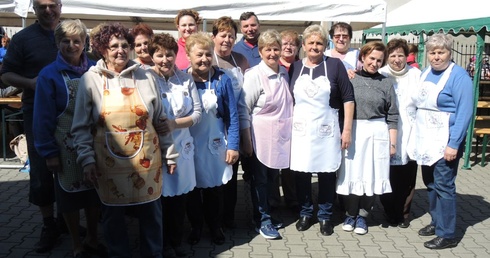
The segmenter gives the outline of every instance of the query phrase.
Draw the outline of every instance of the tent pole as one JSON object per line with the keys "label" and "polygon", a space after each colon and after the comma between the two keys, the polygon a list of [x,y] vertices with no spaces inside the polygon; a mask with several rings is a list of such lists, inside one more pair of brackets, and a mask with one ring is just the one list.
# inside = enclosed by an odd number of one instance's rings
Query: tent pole
{"label": "tent pole", "polygon": [[475,124],[476,113],[479,96],[479,88],[483,55],[485,41],[486,27],[483,27],[477,34],[477,42],[476,55],[475,72],[473,78],[473,87],[474,99],[473,114],[467,133],[465,145],[464,160],[464,164],[461,169],[471,169],[470,164],[469,166],[471,152],[472,148],[472,141],[474,132]]}
{"label": "tent pole", "polygon": [[422,71],[422,66],[421,66],[423,59],[424,61],[426,57],[425,46],[424,32],[421,32],[419,36],[418,49],[419,51],[417,57],[417,62],[421,68]]}

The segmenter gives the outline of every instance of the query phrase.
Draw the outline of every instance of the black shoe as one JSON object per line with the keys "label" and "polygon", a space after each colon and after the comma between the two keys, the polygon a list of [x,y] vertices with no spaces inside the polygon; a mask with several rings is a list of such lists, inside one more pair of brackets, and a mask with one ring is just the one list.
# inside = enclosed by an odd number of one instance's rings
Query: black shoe
{"label": "black shoe", "polygon": [[426,248],[433,249],[439,249],[452,248],[457,246],[458,242],[457,240],[453,239],[438,237],[424,243],[424,245]]}
{"label": "black shoe", "polygon": [[418,234],[421,236],[430,236],[435,235],[435,226],[433,225],[428,225],[418,231]]}
{"label": "black shoe", "polygon": [[311,226],[310,221],[310,217],[304,216],[302,216],[298,221],[296,224],[296,229],[299,231],[304,231],[308,229]]}
{"label": "black shoe", "polygon": [[194,245],[198,243],[199,243],[201,236],[201,229],[192,229],[190,234],[188,238],[188,242],[190,245]]}
{"label": "black shoe", "polygon": [[191,253],[182,246],[181,245],[173,247],[173,249],[177,257],[186,257],[190,255],[190,254]]}
{"label": "black shoe", "polygon": [[404,219],[404,221],[399,223],[398,226],[398,227],[403,228],[408,228],[410,225],[410,221],[408,219]]}
{"label": "black shoe", "polygon": [[35,251],[38,253],[44,253],[48,252],[53,249],[57,242],[60,235],[59,231],[55,225],[51,226],[43,226],[41,233],[40,240],[36,243],[35,247]]}
{"label": "black shoe", "polygon": [[219,229],[215,229],[211,230],[211,232],[212,242],[217,245],[220,245],[224,244],[225,240],[225,237],[221,228],[217,228]]}
{"label": "black shoe", "polygon": [[95,255],[102,258],[109,257],[108,254],[107,247],[101,243],[100,243],[95,247],[90,246],[88,243],[84,242],[83,245],[82,244],[84,250],[88,253],[92,255]]}
{"label": "black shoe", "polygon": [[320,220],[319,225],[320,223],[320,231],[322,235],[327,236],[332,235],[333,233],[333,227],[330,221],[328,220]]}

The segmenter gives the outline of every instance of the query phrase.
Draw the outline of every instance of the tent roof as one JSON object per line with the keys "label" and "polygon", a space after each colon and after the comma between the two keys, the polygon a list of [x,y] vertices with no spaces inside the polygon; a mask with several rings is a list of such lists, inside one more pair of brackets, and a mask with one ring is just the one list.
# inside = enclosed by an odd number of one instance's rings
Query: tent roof
{"label": "tent roof", "polygon": [[[193,9],[199,12],[202,18],[208,21],[212,21],[222,16],[230,16],[237,21],[241,13],[247,11],[254,11],[262,24],[297,27],[304,28],[314,22],[318,23],[322,21],[339,21],[350,22],[355,29],[365,29],[384,22],[386,15],[386,2],[382,0],[258,0],[244,0],[214,1],[190,0],[177,2],[171,5],[166,1],[142,0],[138,1],[120,0],[62,0],[62,18],[77,18],[83,20],[90,28],[92,23],[96,24],[105,21],[117,21],[131,23],[144,22],[149,24],[155,29],[165,29],[169,26],[174,29],[173,19],[181,9]],[[0,24],[7,26],[21,26],[21,19],[12,13],[12,6],[30,0],[0,0]],[[34,22],[35,17],[30,6],[28,15],[24,10],[16,10],[18,15],[27,18],[27,24]]]}
{"label": "tent roof", "polygon": [[[399,34],[403,35],[410,34],[419,34],[423,32],[428,34],[441,31],[456,34],[464,32],[477,32],[484,28],[488,31],[490,27],[490,16],[486,7],[481,0],[466,0],[455,6],[449,3],[445,0],[413,0],[392,11],[388,11],[385,30],[388,35],[393,34]],[[370,29],[364,30],[364,34],[382,34],[382,29],[380,25]]]}

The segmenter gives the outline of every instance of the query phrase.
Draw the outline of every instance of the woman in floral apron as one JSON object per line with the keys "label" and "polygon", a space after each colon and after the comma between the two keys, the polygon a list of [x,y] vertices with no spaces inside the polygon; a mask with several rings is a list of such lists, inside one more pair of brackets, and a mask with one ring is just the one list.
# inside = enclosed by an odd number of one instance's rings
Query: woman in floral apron
{"label": "woman in floral apron", "polygon": [[213,43],[211,38],[204,33],[197,33],[191,35],[186,41],[186,49],[191,65],[188,71],[192,76],[198,90],[202,105],[201,121],[189,129],[194,139],[195,149],[196,188],[188,195],[188,216],[192,229],[188,241],[191,244],[199,243],[204,220],[208,225],[213,243],[220,245],[224,243],[225,239],[221,228],[220,217],[223,198],[223,187],[232,177],[232,164],[238,161],[239,137],[239,129],[237,109],[231,78],[222,70],[212,66],[213,50]]}
{"label": "woman in floral apron", "polygon": [[277,177],[280,169],[289,168],[291,140],[291,131],[293,104],[293,99],[289,89],[289,77],[284,67],[278,65],[281,51],[281,36],[276,30],[268,30],[260,34],[258,41],[259,52],[263,60],[247,72],[245,76],[244,87],[245,99],[251,118],[251,132],[254,151],[250,159],[253,193],[256,197],[253,201],[256,229],[265,239],[277,239],[281,237],[271,219],[269,212],[269,186],[272,182],[273,176]]}
{"label": "woman in floral apron", "polygon": [[178,146],[179,154],[176,171],[173,174],[163,173],[162,206],[163,211],[164,243],[164,256],[186,256],[187,253],[181,244],[183,234],[187,193],[193,190],[196,185],[196,177],[194,163],[194,140],[189,131],[189,127],[199,122],[201,115],[201,105],[198,92],[191,76],[175,67],[176,55],[178,48],[177,41],[169,34],[157,34],[152,37],[149,47],[149,52],[155,65],[151,71],[156,78],[162,101],[169,119],[175,120],[175,129],[172,133],[174,140],[174,144]]}
{"label": "woman in floral apron", "polygon": [[[73,256],[77,257],[93,250],[105,252],[105,247],[99,244],[97,238],[97,226],[100,210],[100,202],[92,183],[83,178],[82,167],[76,162],[77,154],[70,131],[73,119],[76,95],[80,77],[94,64],[83,52],[85,40],[87,33],[85,25],[78,20],[65,20],[55,28],[55,38],[59,51],[56,61],[44,68],[39,74],[36,86],[33,127],[34,137],[34,143],[39,154],[44,158],[49,169],[54,173],[57,210],[62,213],[70,233],[73,245]],[[83,245],[79,235],[80,209],[84,209],[87,223],[87,233]]]}
{"label": "woman in floral apron", "polygon": [[457,246],[458,242],[456,238],[456,188],[455,183],[459,161],[462,155],[467,130],[474,110],[472,81],[465,70],[451,61],[452,57],[451,53],[453,44],[452,36],[439,33],[430,37],[426,44],[428,58],[430,66],[422,72],[421,81],[412,96],[413,105],[417,108],[414,127],[410,136],[408,152],[411,158],[421,165],[423,181],[427,188],[429,200],[429,212],[431,216],[430,224],[419,230],[418,234],[422,236],[437,236],[431,240],[424,243],[425,248],[438,249],[451,248]]}
{"label": "woman in floral apron", "polygon": [[351,142],[351,134],[354,106],[354,95],[352,85],[340,60],[336,58],[325,57],[323,53],[327,42],[327,36],[320,25],[312,25],[305,29],[303,36],[303,47],[306,57],[294,63],[290,69],[291,75],[291,86],[295,100],[291,149],[291,170],[296,171],[296,184],[298,199],[301,209],[300,218],[296,224],[297,231],[303,231],[308,229],[312,223],[313,209],[311,178],[314,172],[318,177],[318,207],[317,218],[320,224],[320,234],[327,236],[333,234],[332,216],[336,182],[337,177],[336,172],[340,166],[342,159],[342,150],[347,148]]}
{"label": "woman in floral apron", "polygon": [[[178,155],[173,153],[172,137],[168,133],[170,128],[164,120],[165,114],[155,81],[148,71],[141,69],[139,64],[129,60],[129,52],[133,46],[134,40],[127,28],[120,24],[109,24],[102,27],[94,37],[93,46],[104,57],[81,78],[76,101],[74,121],[72,131],[78,155],[78,163],[82,165],[85,177],[94,183],[102,203],[102,210],[104,237],[107,242],[110,256],[131,257],[131,252],[128,233],[125,222],[125,211],[128,206],[133,206],[140,225],[140,252],[143,257],[153,257],[162,255],[163,230],[162,225],[162,208],[160,200],[162,185],[162,173],[172,173],[175,168],[175,160]],[[162,133],[167,132],[166,136],[158,135],[156,128],[162,127]]]}

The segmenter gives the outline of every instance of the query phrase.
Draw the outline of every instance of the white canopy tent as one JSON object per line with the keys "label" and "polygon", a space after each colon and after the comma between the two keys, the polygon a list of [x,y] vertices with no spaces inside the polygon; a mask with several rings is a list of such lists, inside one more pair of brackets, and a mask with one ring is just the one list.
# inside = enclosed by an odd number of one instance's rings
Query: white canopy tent
{"label": "white canopy tent", "polygon": [[[62,19],[71,18],[81,19],[90,28],[101,22],[118,21],[130,26],[140,22],[146,23],[156,30],[175,30],[174,19],[180,9],[193,9],[199,12],[201,16],[208,23],[222,16],[230,16],[237,21],[241,13],[247,11],[253,11],[258,17],[263,28],[272,27],[278,29],[292,28],[301,31],[312,23],[318,23],[322,21],[340,21],[349,22],[355,30],[364,29],[385,22],[386,12],[386,2],[382,0],[253,0],[207,1],[190,0],[179,2],[140,0],[141,1],[118,0],[62,0]],[[0,0],[0,25],[14,27],[32,24],[35,20],[32,8],[32,0]]]}

